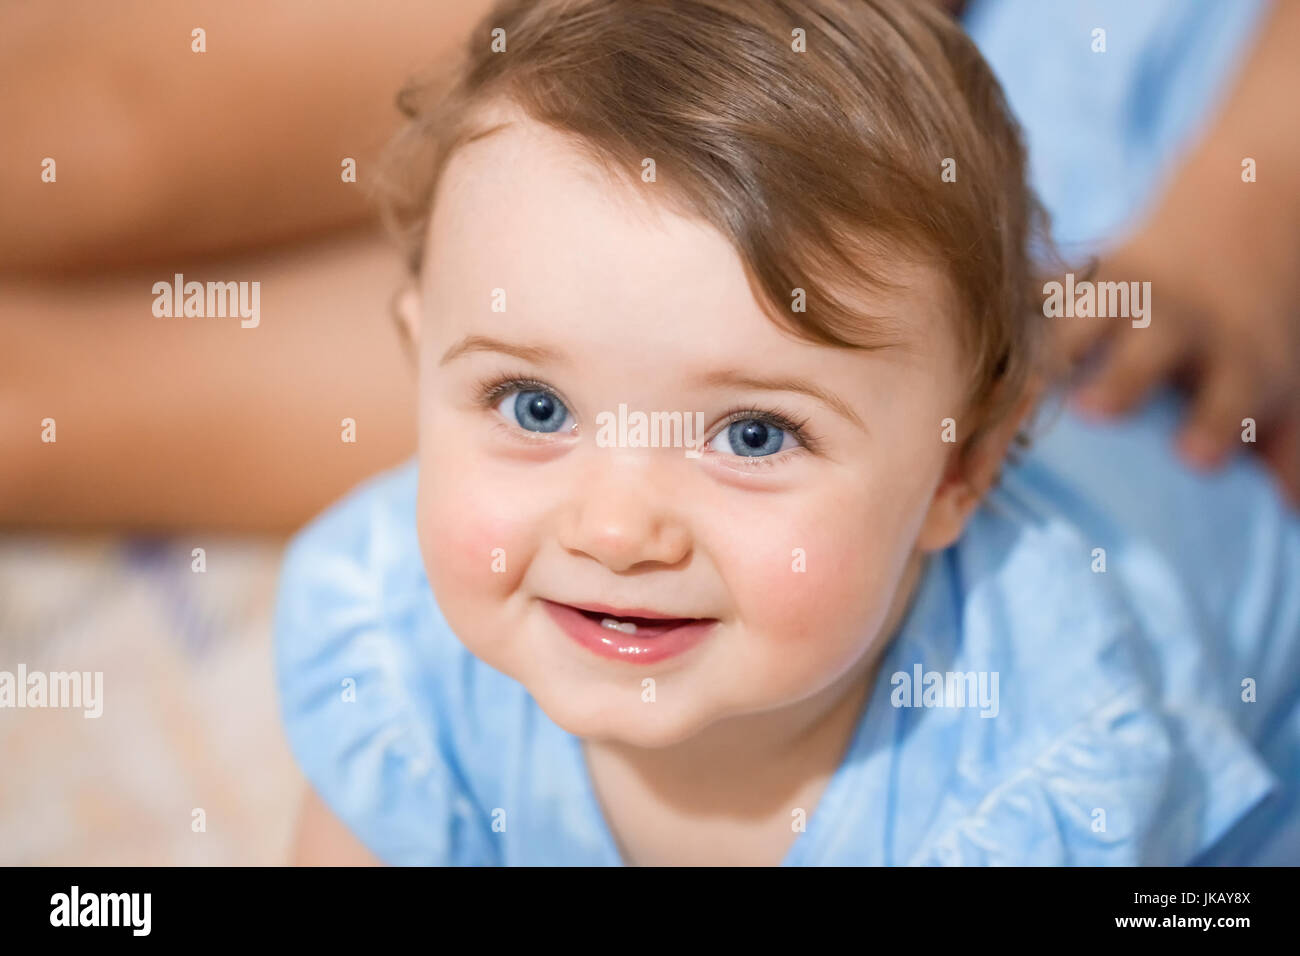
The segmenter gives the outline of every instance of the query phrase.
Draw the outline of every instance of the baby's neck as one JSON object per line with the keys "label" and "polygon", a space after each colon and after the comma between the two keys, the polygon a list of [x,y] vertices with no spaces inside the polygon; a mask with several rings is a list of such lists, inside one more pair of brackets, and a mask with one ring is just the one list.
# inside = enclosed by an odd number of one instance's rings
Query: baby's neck
{"label": "baby's neck", "polygon": [[649,842],[646,831],[662,835],[674,829],[687,839],[693,821],[728,819],[727,825],[741,823],[771,834],[779,845],[783,831],[792,844],[791,809],[801,807],[810,814],[845,754],[868,700],[880,663],[912,601],[925,562],[915,555],[904,575],[880,638],[847,672],[822,691],[785,709],[727,719],[674,746],[650,749],[609,742],[584,742],[588,766],[610,823],[626,854],[644,860],[648,854],[635,852]]}

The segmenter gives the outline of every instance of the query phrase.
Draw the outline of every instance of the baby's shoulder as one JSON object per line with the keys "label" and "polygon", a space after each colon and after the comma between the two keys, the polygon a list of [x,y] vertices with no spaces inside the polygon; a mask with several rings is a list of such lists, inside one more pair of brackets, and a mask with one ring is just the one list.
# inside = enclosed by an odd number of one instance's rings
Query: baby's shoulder
{"label": "baby's shoulder", "polygon": [[[955,659],[959,670],[1000,676],[994,721],[965,721],[949,736],[935,719],[914,732],[918,753],[952,744],[971,787],[968,802],[957,801],[945,827],[924,826],[922,858],[968,861],[993,856],[1013,861],[1025,845],[1058,847],[1058,861],[1187,863],[1211,849],[1243,861],[1264,859],[1259,849],[1287,827],[1300,824],[1299,791],[1274,792],[1280,780],[1293,779],[1300,750],[1300,521],[1284,507],[1257,463],[1242,459],[1214,475],[1197,475],[1179,464],[1171,446],[1180,412],[1168,394],[1125,422],[1098,427],[1064,414],[1025,460],[1010,468],[944,563],[948,601],[934,601],[921,661]],[[1025,806],[1043,807],[1042,825],[1032,825]]]}
{"label": "baby's shoulder", "polygon": [[[1180,462],[1173,444],[1184,416],[1180,398],[1167,389],[1133,415],[1115,423],[1094,424],[1065,413],[1043,434],[1026,462],[1012,473],[1010,483],[1018,497],[1064,518],[1077,529],[1092,573],[1113,583],[1161,649],[1202,657],[1218,671],[1239,681],[1265,674],[1300,677],[1300,518],[1285,505],[1270,475],[1256,457],[1244,453],[1215,473],[1195,473]],[[1188,675],[1173,663],[1175,685]]]}
{"label": "baby's shoulder", "polygon": [[483,818],[478,794],[495,789],[499,768],[483,755],[503,752],[493,738],[506,732],[497,715],[519,712],[510,699],[524,696],[523,688],[479,662],[463,648],[439,612],[424,575],[416,532],[416,468],[411,463],[367,480],[303,529],[289,544],[281,573],[274,625],[274,655],[282,718],[294,757],[325,803],[386,863],[481,862],[492,858],[491,821]]}

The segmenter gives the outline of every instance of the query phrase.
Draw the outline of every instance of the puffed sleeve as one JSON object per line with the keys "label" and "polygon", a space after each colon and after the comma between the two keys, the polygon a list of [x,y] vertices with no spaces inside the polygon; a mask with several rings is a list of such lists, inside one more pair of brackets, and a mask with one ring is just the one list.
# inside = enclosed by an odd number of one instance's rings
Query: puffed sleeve
{"label": "puffed sleeve", "polygon": [[410,474],[369,483],[324,514],[292,541],[283,566],[274,625],[274,655],[282,718],[290,747],[301,769],[322,800],[381,861],[394,865],[482,862],[471,849],[478,822],[458,778],[455,757],[447,744],[445,703],[438,694],[439,653],[437,635],[422,633],[419,589],[394,587],[392,568],[420,559],[414,543],[414,514],[407,529],[392,519],[391,493],[412,482]]}
{"label": "puffed sleeve", "polygon": [[[993,496],[1004,518],[981,513],[972,524],[982,528],[961,552],[961,577],[987,583],[966,602],[963,623],[965,643],[981,655],[967,668],[996,670],[1001,661],[1014,661],[1018,670],[1003,676],[1002,714],[1012,717],[1007,726],[980,728],[968,766],[982,766],[978,754],[1014,754],[946,831],[936,833],[921,855],[924,862],[1027,862],[1078,865],[1187,865],[1218,846],[1236,826],[1254,818],[1274,834],[1285,825],[1292,731],[1262,734],[1255,705],[1241,702],[1241,658],[1231,652],[1234,634],[1267,629],[1252,621],[1237,627],[1221,613],[1224,604],[1242,603],[1249,587],[1213,565],[1230,560],[1260,533],[1246,518],[1247,511],[1286,520],[1265,506],[1273,497],[1262,477],[1241,464],[1210,478],[1182,469],[1167,448],[1178,410],[1164,402],[1147,406],[1127,423],[1102,428],[1065,416],[1026,461],[1007,471]],[[975,545],[1011,535],[1014,528],[1014,549]],[[1277,632],[1277,643],[1295,646],[1293,625]],[[1294,696],[1275,711],[1260,709],[1258,715],[1294,712]],[[1219,598],[1213,595],[1223,578],[1231,584]],[[1272,581],[1269,567],[1260,566],[1261,581]],[[1015,715],[1033,715],[1016,728]]]}

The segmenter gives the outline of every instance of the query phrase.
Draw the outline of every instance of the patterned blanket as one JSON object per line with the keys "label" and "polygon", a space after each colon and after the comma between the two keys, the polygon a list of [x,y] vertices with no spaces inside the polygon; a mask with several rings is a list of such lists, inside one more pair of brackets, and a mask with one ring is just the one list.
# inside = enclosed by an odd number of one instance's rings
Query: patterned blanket
{"label": "patterned blanket", "polygon": [[[303,783],[281,733],[271,667],[270,622],[282,540],[197,535],[192,541],[31,535],[0,535],[0,677],[19,673],[102,672],[102,716],[89,717],[85,708],[0,705],[0,865],[202,865],[277,864],[286,859]],[[193,549],[202,547],[201,572]]]}

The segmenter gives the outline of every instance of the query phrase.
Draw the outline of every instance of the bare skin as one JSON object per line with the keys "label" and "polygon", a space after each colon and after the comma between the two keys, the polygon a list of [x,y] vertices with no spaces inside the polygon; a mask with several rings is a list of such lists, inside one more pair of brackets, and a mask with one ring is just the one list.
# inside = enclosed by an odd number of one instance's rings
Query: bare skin
{"label": "bare skin", "polygon": [[[395,127],[394,93],[409,75],[447,59],[490,5],[487,0],[449,4],[391,0],[383,18],[352,4],[317,4],[310,19],[291,0],[199,0],[183,7],[138,1],[63,0],[58,3],[11,3],[0,10],[0,122],[9,148],[0,153],[0,203],[13,227],[0,235],[0,524],[42,527],[292,529],[363,476],[414,451],[407,362],[380,322],[347,321],[359,312],[380,316],[393,290],[378,239],[354,243],[355,257],[302,258],[313,237],[354,228],[372,215],[361,190],[339,180],[341,157],[357,157],[360,188],[374,153]],[[1259,446],[1288,493],[1300,496],[1300,406],[1294,386],[1297,324],[1292,263],[1300,215],[1300,147],[1288,111],[1300,17],[1295,4],[1279,3],[1220,118],[1189,158],[1151,222],[1103,265],[1108,273],[1157,279],[1172,272],[1187,301],[1211,303],[1198,317],[1191,308],[1167,309],[1161,329],[1139,330],[1151,348],[1113,348],[1089,407],[1100,415],[1120,413],[1182,365],[1195,399],[1185,444],[1190,459],[1215,464],[1237,443],[1241,407],[1259,409]],[[249,280],[272,273],[304,292],[333,283],[309,308],[291,299],[247,342],[197,331],[188,339],[161,339],[147,312],[149,283],[202,260],[206,278],[235,278],[226,264],[236,254]],[[326,421],[337,440],[336,403],[359,410],[369,424],[345,456],[313,437]],[[60,408],[58,453],[38,440],[52,403]],[[1238,174],[1245,153],[1260,161],[1260,182],[1242,185]],[[40,182],[41,160],[57,159],[58,183]],[[207,53],[191,52],[193,28],[206,29]],[[120,278],[103,281],[73,277],[110,267]],[[1077,352],[1093,342],[1081,323],[1073,324],[1085,339],[1066,344]]]}
{"label": "bare skin", "polygon": [[[262,282],[260,325],[244,330],[238,318],[154,318],[150,284],[171,274],[136,270],[51,283],[11,280],[0,297],[0,439],[6,462],[0,473],[0,523],[69,528],[292,530],[361,478],[405,458],[414,450],[414,376],[386,306],[402,279],[401,267],[383,239],[359,234],[242,259],[177,264],[176,270],[206,280],[245,278]],[[55,443],[41,442],[42,420],[55,419]],[[356,443],[342,442],[344,418],[356,421]]]}
{"label": "bare skin", "polygon": [[[349,237],[374,217],[364,193],[375,155],[400,122],[394,94],[411,75],[448,60],[489,5],[488,0],[437,3],[391,0],[381,17],[364,4],[314,3],[310,18],[291,0],[201,0],[183,5],[138,1],[63,0],[57,3],[14,3],[0,8],[0,104],[0,204],[11,227],[0,233],[0,499],[0,525],[173,531],[192,527],[287,532],[363,477],[414,451],[411,374],[388,317],[388,304],[402,277],[395,253],[377,236]],[[258,329],[233,329],[218,319],[158,320],[151,315],[151,284],[177,272],[202,280],[262,281],[264,318]],[[356,158],[358,183],[345,185],[340,176],[343,157]],[[344,416],[358,421],[357,443],[339,441]],[[43,418],[57,422],[57,444],[40,442]],[[192,52],[191,30],[206,29],[206,53]],[[44,157],[57,161],[55,183],[40,180]]]}
{"label": "bare skin", "polygon": [[[880,656],[869,655],[840,681],[837,689],[805,725],[783,726],[773,719],[766,743],[781,742],[759,758],[735,747],[724,757],[703,747],[682,762],[681,755],[613,744],[583,744],[587,767],[611,833],[616,839],[623,862],[629,865],[718,865],[773,866],[785,859],[802,831],[795,828],[795,811],[802,810],[805,828],[844,757],[874,687]],[[899,590],[886,632],[894,631],[911,601],[922,564],[915,563]]]}
{"label": "bare skin", "polygon": [[314,789],[309,788],[303,800],[298,827],[289,862],[296,866],[378,866],[382,864],[326,806]]}
{"label": "bare skin", "polygon": [[[366,4],[288,0],[191,0],[183,5],[142,0],[5,3],[0,9],[0,124],[6,147],[0,151],[0,204],[11,227],[0,232],[0,271],[61,277],[65,273],[226,253],[354,226],[371,218],[363,188],[374,159],[401,119],[393,104],[398,89],[413,75],[447,61],[490,5],[487,0],[428,3],[421,0],[385,0],[381,10]],[[358,184],[344,184],[339,177],[344,156],[358,159]],[[41,163],[46,156],[57,162],[57,183],[42,182]],[[192,52],[194,28],[205,29],[206,53]]]}

